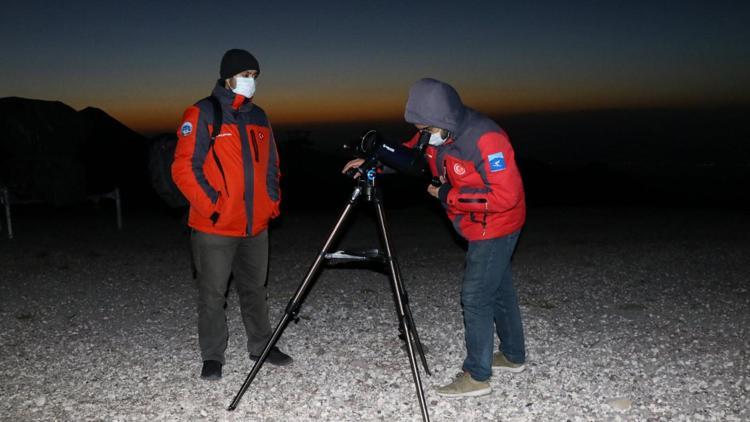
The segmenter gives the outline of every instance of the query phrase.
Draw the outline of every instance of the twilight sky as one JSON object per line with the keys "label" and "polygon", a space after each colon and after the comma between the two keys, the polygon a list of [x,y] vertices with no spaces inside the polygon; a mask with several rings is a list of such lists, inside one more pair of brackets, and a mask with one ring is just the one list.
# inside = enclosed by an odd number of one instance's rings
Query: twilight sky
{"label": "twilight sky", "polygon": [[273,2],[211,1],[78,1],[58,2],[27,0],[3,4],[0,20],[0,95],[62,101],[77,109],[95,105],[142,134],[175,130],[186,107],[209,93],[218,75],[219,60],[228,48],[246,48],[258,58],[262,71],[255,98],[275,124],[402,118],[408,87],[418,78],[428,76],[447,81],[458,89],[465,103],[486,113],[495,113],[631,106],[681,106],[750,103],[750,1],[531,1],[527,2],[485,1],[277,1]]}

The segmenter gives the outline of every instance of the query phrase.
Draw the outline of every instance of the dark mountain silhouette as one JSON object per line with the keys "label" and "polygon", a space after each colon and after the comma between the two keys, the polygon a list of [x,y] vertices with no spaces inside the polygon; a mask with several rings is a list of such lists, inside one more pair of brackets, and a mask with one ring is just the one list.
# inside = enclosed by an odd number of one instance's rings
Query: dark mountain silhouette
{"label": "dark mountain silhouette", "polygon": [[67,205],[83,200],[87,195],[109,191],[119,186],[124,196],[141,197],[145,191],[146,180],[145,153],[148,140],[129,129],[102,111],[94,108],[88,108],[79,112],[58,101],[47,101],[12,97],[0,98],[0,184],[7,186],[14,195],[26,199],[38,199],[57,205]]}
{"label": "dark mountain silhouette", "polygon": [[[747,188],[750,184],[750,145],[749,106],[695,109],[631,109],[506,115],[493,117],[510,134],[524,179],[529,204],[610,205],[736,205],[750,202]],[[8,97],[0,99],[0,184],[7,185],[16,196],[41,199],[59,205],[81,200],[88,194],[106,192],[118,185],[131,204],[139,203],[151,206],[158,201],[149,180],[147,167],[149,145],[159,138],[146,139],[99,109],[89,107],[78,112],[61,102]],[[352,182],[339,172],[352,154],[341,146],[353,142],[367,129],[378,129],[388,140],[405,140],[415,129],[407,123],[370,121],[329,124],[275,126],[282,167],[283,208],[341,208],[351,191]],[[407,206],[426,201],[424,181],[401,175],[381,177],[386,206]],[[175,138],[172,133],[162,136]]]}
{"label": "dark mountain silhouette", "polygon": [[750,127],[746,123],[750,115],[750,107],[718,107],[699,109],[628,109],[543,113],[502,116],[496,118],[513,137],[518,154],[554,164],[580,164],[595,161],[628,165],[647,164],[701,164],[734,165],[746,161],[750,156],[750,149],[747,142],[750,138]]}
{"label": "dark mountain silhouette", "polygon": [[[529,204],[605,205],[730,206],[750,203],[750,124],[750,106],[672,109],[622,109],[501,115],[492,117],[509,133],[522,172]],[[408,123],[367,121],[341,124],[305,125],[305,132],[294,126],[276,126],[277,137],[285,147],[282,157],[287,168],[288,185],[309,199],[298,198],[295,200],[321,204],[312,197],[320,195],[344,198],[349,185],[342,183],[338,171],[351,156],[340,145],[355,140],[366,129],[376,129],[392,140],[404,140],[416,130]],[[422,184],[403,176],[387,176],[384,190],[398,201],[409,203],[424,201]],[[293,176],[300,171],[307,173],[303,180]],[[319,159],[332,169],[318,165]],[[326,179],[321,183],[315,183],[322,177]]]}
{"label": "dark mountain silhouette", "polygon": [[87,107],[78,113],[86,129],[86,140],[84,152],[84,158],[87,174],[96,175],[96,178],[88,178],[88,191],[96,193],[110,191],[113,186],[118,186],[130,195],[143,196],[142,189],[148,185],[148,173],[146,164],[148,157],[148,146],[149,140],[140,135],[99,109],[91,107]]}
{"label": "dark mountain silhouette", "polygon": [[500,117],[496,119],[510,134],[519,157],[532,200],[555,203],[639,203],[673,205],[718,205],[747,203],[750,198],[747,187],[750,182],[750,127],[746,123],[750,117],[750,107],[726,107],[671,109],[624,109],[530,114]]}

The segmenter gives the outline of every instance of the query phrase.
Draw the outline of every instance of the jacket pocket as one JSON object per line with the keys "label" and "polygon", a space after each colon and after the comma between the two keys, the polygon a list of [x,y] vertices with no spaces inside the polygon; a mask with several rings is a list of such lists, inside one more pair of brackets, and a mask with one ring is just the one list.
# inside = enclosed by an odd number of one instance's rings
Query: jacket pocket
{"label": "jacket pocket", "polygon": [[486,204],[488,199],[484,198],[458,198],[458,202],[463,203],[477,203]]}
{"label": "jacket pocket", "polygon": [[210,217],[208,218],[212,221],[212,225],[215,226],[218,221],[220,214],[218,211],[214,211]]}

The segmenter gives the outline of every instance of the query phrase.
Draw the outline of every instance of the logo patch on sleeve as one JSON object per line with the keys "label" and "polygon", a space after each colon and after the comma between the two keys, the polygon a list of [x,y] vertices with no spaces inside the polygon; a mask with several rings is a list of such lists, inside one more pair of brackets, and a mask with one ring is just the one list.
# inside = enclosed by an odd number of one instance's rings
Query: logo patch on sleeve
{"label": "logo patch on sleeve", "polygon": [[504,154],[502,152],[498,152],[488,156],[488,160],[490,167],[490,171],[493,172],[501,171],[506,169],[506,162],[504,158]]}
{"label": "logo patch on sleeve", "polygon": [[180,131],[183,136],[187,136],[191,133],[193,129],[193,125],[189,122],[184,122],[181,127]]}

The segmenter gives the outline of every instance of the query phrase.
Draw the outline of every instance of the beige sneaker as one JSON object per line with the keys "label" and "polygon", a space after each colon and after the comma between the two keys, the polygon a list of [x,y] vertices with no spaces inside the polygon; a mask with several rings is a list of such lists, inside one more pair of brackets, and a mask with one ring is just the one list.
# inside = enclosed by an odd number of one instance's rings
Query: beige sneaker
{"label": "beige sneaker", "polygon": [[521,363],[521,364],[510,362],[506,358],[501,352],[496,352],[493,357],[492,367],[493,373],[497,371],[505,371],[512,372],[516,373],[521,372],[525,369],[525,364]]}
{"label": "beige sneaker", "polygon": [[487,381],[475,381],[468,372],[461,372],[452,383],[438,388],[436,391],[438,395],[446,397],[473,397],[485,395],[491,393],[491,387]]}

